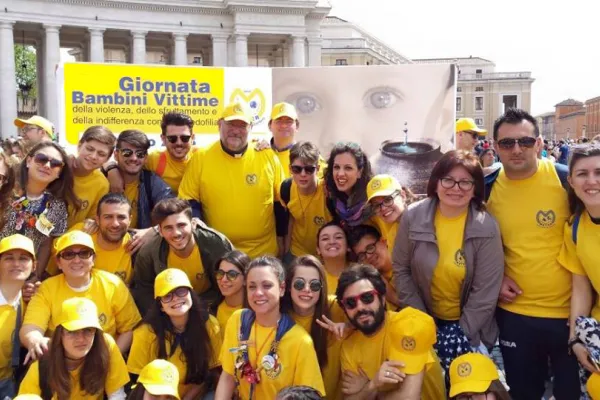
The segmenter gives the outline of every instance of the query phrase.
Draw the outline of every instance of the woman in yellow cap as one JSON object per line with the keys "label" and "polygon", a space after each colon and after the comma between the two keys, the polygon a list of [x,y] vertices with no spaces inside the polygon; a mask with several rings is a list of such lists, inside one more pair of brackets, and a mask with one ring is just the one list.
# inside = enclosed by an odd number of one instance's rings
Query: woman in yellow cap
{"label": "woman in yellow cap", "polygon": [[62,301],[72,297],[86,297],[92,299],[98,307],[100,324],[105,332],[113,336],[122,352],[126,352],[131,344],[133,329],[139,322],[141,318],[130,292],[121,278],[108,272],[93,268],[95,255],[93,240],[89,235],[81,231],[74,230],[60,237],[55,244],[57,264],[63,273],[43,281],[37,292],[28,305],[20,335],[23,345],[29,350],[28,357],[36,359],[47,350],[49,338],[44,335],[50,336],[58,324]]}
{"label": "woman in yellow cap", "polygon": [[5,238],[0,241],[0,399],[9,398],[15,396],[15,383],[13,379],[13,370],[21,365],[20,355],[20,344],[18,333],[21,324],[25,308],[22,296],[23,286],[33,270],[35,262],[35,255],[33,242],[24,236],[16,234]]}
{"label": "woman in yellow cap", "polygon": [[132,387],[132,391],[127,398],[129,400],[180,400],[178,389],[179,379],[179,372],[176,366],[166,360],[160,359],[156,359],[145,366],[141,371],[136,384]]}
{"label": "woman in yellow cap", "polygon": [[219,303],[216,312],[216,317],[220,326],[221,332],[224,332],[227,322],[232,314],[236,311],[242,308],[244,300],[244,278],[246,269],[251,260],[249,256],[238,250],[233,250],[225,255],[217,261],[215,271],[215,279],[218,285],[222,299]]}
{"label": "woman in yellow cap", "polygon": [[157,275],[154,284],[155,300],[141,325],[135,329],[133,341],[128,360],[128,369],[131,374],[141,375],[144,366],[156,359],[166,359],[176,366],[179,372],[179,392],[183,400],[194,399],[206,395],[210,389],[215,387],[218,377],[220,363],[218,359],[221,348],[221,335],[217,319],[209,315],[198,296],[194,291],[187,275],[183,270],[168,268]]}
{"label": "woman in yellow cap", "polygon": [[130,381],[125,362],[112,336],[103,332],[98,316],[98,309],[92,300],[76,297],[63,301],[58,324],[52,337],[49,350],[40,360],[33,363],[22,382],[18,394],[32,394],[39,395],[46,399],[66,400],[70,399],[87,400],[101,400],[106,395],[109,400],[125,400],[124,386]]}
{"label": "woman in yellow cap", "polygon": [[306,385],[315,388],[324,396],[325,391],[317,357],[310,334],[296,324],[289,315],[280,311],[280,300],[285,292],[285,272],[280,260],[269,256],[261,256],[251,262],[246,271],[247,300],[250,308],[236,311],[229,320],[225,332],[221,355],[223,369],[216,391],[215,400],[231,400],[237,388],[240,400],[253,400],[274,399],[279,391],[288,385]]}
{"label": "woman in yellow cap", "polygon": [[498,371],[493,361],[488,357],[482,354],[476,353],[468,353],[454,359],[450,366],[450,397],[454,400],[510,400],[510,396],[502,383],[499,379]]}

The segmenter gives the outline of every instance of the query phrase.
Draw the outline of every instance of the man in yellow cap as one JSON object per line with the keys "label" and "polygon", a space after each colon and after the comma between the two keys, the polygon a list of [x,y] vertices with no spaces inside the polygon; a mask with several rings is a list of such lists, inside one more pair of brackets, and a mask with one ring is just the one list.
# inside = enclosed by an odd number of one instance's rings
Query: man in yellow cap
{"label": "man in yellow cap", "polygon": [[385,311],[385,302],[386,286],[380,274],[373,266],[366,264],[357,264],[343,271],[339,278],[336,294],[338,304],[342,307],[349,321],[357,331],[343,341],[340,355],[343,375],[343,393],[351,399],[375,398],[380,393],[385,393],[386,398],[438,400],[445,398],[445,387],[441,368],[433,352],[433,345],[436,340],[436,328],[433,319],[421,311],[408,307],[399,312]]}
{"label": "man in yellow cap", "polygon": [[456,358],[450,365],[450,381],[451,385],[450,392],[450,397],[454,398],[461,395],[471,395],[471,398],[480,398],[476,395],[485,395],[486,400],[488,398],[487,394],[492,393],[496,396],[490,398],[499,400],[508,399],[509,395],[503,385],[500,381],[498,371],[495,364],[488,356],[477,353],[467,353]]}
{"label": "man in yellow cap", "polygon": [[295,137],[300,125],[298,118],[297,112],[294,106],[288,103],[283,102],[274,105],[271,114],[271,118],[268,124],[270,130],[273,136],[271,140],[271,147],[277,155],[284,169],[285,176],[290,177],[289,165],[290,163],[289,156],[289,152],[295,141]]}
{"label": "man in yellow cap", "polygon": [[278,159],[270,148],[259,152],[252,146],[248,146],[248,136],[252,127],[252,114],[244,103],[232,103],[224,109],[218,123],[220,136],[220,140],[213,144],[196,152],[188,164],[179,188],[179,197],[191,202],[194,217],[202,217],[209,226],[225,234],[237,248],[252,257],[269,254],[274,255],[282,255],[284,248],[283,233],[276,234],[274,205],[279,199],[279,189],[284,177],[284,171]]}
{"label": "man in yellow cap", "polygon": [[48,120],[40,116],[35,115],[28,119],[20,119],[18,118],[14,120],[14,125],[20,128],[21,135],[24,139],[26,149],[28,150],[38,143],[44,141],[53,141],[55,138],[53,124]]}
{"label": "man in yellow cap", "polygon": [[487,131],[478,127],[474,120],[471,118],[461,118],[456,121],[456,149],[470,152],[474,152],[475,148],[478,143],[480,138],[485,138]]}

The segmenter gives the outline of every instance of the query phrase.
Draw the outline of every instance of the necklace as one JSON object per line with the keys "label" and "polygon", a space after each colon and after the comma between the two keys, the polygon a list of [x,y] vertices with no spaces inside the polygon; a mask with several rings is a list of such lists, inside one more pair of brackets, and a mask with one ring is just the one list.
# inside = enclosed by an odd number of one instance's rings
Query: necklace
{"label": "necklace", "polygon": [[302,221],[306,220],[305,219],[305,215],[306,211],[309,207],[312,201],[315,197],[317,193],[318,189],[318,186],[317,188],[310,197],[310,198],[305,208],[303,205],[302,200],[303,195],[298,191],[298,197],[299,203],[302,213]]}

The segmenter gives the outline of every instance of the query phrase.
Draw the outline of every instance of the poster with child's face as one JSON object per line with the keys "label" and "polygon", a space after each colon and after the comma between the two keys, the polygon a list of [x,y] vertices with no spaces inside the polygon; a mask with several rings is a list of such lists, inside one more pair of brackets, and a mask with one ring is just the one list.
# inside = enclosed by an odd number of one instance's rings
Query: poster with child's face
{"label": "poster with child's face", "polygon": [[300,129],[297,140],[310,140],[318,145],[325,159],[335,143],[342,141],[357,142],[369,156],[374,172],[391,174],[416,193],[424,193],[432,167],[443,153],[453,148],[456,85],[455,66],[450,64],[404,64],[404,65],[326,67],[310,68],[273,68],[273,103],[284,101],[292,104],[297,108],[300,124]]}

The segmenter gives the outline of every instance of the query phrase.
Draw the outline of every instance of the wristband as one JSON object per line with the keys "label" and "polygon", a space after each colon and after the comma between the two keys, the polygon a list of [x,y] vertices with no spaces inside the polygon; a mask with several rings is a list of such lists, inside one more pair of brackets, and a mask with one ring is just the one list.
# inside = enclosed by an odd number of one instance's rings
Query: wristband
{"label": "wristband", "polygon": [[583,344],[583,342],[578,338],[577,337],[569,339],[568,344],[568,348],[569,354],[573,354],[573,349],[574,345],[579,344],[577,343]]}

